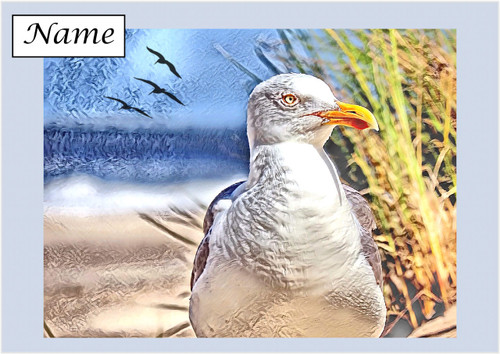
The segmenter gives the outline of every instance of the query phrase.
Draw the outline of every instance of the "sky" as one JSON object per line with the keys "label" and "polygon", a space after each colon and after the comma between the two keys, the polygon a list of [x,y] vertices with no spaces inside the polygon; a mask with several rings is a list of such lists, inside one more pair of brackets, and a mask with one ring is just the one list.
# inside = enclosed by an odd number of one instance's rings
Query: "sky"
{"label": "sky", "polygon": [[[249,94],[258,81],[235,66],[231,61],[237,61],[260,79],[264,80],[274,75],[255,53],[255,49],[260,48],[271,61],[279,48],[279,38],[276,30],[204,30],[182,29],[126,29],[126,58],[45,58],[44,63],[44,125],[104,127],[115,127],[121,129],[145,128],[150,129],[197,127],[217,128],[226,127],[230,128],[245,127],[246,105]],[[150,80],[175,95],[185,106],[179,104],[163,94],[150,94],[153,87],[134,78]],[[146,46],[160,53],[173,64],[182,78],[176,77],[165,64],[155,64],[157,57],[148,51]],[[118,98],[150,115],[151,119],[135,111],[120,110],[121,103],[105,98],[105,96]]]}

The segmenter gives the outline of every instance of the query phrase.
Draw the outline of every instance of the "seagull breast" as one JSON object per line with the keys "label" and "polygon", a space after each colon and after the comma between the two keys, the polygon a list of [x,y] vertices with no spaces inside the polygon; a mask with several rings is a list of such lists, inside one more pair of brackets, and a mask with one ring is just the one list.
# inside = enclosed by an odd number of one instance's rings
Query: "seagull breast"
{"label": "seagull breast", "polygon": [[[310,285],[314,282],[322,282],[327,278],[342,277],[348,269],[348,260],[356,261],[355,253],[359,250],[359,240],[357,227],[344,193],[339,193],[338,180],[321,156],[322,152],[307,144],[295,143],[282,143],[269,146],[259,146],[252,155],[251,170],[245,192],[231,206],[226,212],[225,219],[221,226],[225,234],[219,239],[221,248],[229,256],[235,255],[242,265],[256,273],[262,274],[262,279],[272,286],[279,285],[285,288],[298,288]],[[235,242],[226,242],[227,234],[231,234]]]}

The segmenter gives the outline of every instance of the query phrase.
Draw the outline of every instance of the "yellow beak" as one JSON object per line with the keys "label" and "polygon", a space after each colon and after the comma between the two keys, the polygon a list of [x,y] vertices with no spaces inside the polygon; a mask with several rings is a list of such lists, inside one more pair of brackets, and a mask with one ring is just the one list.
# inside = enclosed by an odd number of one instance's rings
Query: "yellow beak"
{"label": "yellow beak", "polygon": [[353,127],[360,130],[370,128],[378,131],[379,129],[378,124],[374,116],[370,111],[363,107],[349,104],[337,101],[337,104],[341,110],[321,111],[314,114],[326,120],[323,124],[334,125],[343,125]]}

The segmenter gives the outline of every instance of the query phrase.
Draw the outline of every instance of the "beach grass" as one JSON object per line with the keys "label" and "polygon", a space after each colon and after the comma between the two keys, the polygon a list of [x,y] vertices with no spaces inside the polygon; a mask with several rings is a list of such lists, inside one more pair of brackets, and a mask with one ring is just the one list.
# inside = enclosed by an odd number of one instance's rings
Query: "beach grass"
{"label": "beach grass", "polygon": [[331,140],[343,153],[348,163],[348,174],[343,177],[348,183],[365,187],[362,192],[370,201],[378,226],[375,237],[382,254],[385,271],[385,296],[391,325],[404,317],[414,329],[456,302],[456,48],[456,32],[452,30],[340,30],[327,29],[319,31],[283,30],[279,32],[286,51],[279,58],[289,69],[318,76],[329,83],[340,100],[365,106],[373,112],[379,123],[380,131],[359,131],[341,127],[332,134]]}

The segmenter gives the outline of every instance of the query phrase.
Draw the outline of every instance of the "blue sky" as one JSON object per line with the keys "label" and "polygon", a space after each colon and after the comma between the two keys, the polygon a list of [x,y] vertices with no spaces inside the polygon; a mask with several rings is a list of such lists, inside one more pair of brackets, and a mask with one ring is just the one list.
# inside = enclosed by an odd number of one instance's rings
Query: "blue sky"
{"label": "blue sky", "polygon": [[[168,128],[201,127],[213,128],[228,127],[232,128],[245,126],[246,104],[249,92],[257,83],[237,68],[213,46],[218,44],[240,63],[263,80],[273,75],[255,54],[255,46],[263,42],[269,44],[263,52],[271,58],[278,47],[279,39],[275,30],[217,30],[161,29],[127,30],[126,58],[49,58],[44,60],[44,124],[69,125],[86,125],[90,127],[145,128],[155,129]],[[148,84],[138,81],[134,77],[150,80],[176,95],[186,106],[179,105],[162,94],[148,94],[153,89]],[[174,64],[182,79],[172,74],[166,65],[154,64],[157,58],[147,50],[147,46],[163,54],[165,58]],[[147,112],[153,119],[145,117],[134,111],[119,110],[120,104],[103,96],[116,97]]]}

